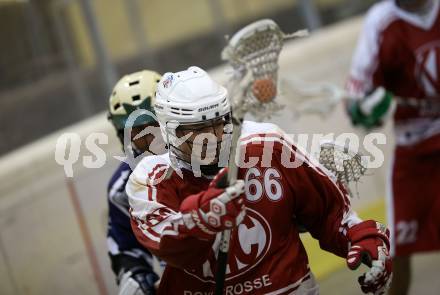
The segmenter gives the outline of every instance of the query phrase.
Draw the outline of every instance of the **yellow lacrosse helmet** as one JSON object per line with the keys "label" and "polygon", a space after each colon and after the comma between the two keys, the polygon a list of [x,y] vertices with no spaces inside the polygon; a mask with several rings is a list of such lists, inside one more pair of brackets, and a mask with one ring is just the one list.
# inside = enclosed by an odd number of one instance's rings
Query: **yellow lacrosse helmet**
{"label": "yellow lacrosse helmet", "polygon": [[[157,85],[161,78],[161,75],[156,72],[148,70],[144,70],[142,71],[136,72],[123,76],[115,85],[109,99],[109,107],[108,118],[119,132],[120,131],[124,130],[128,118],[133,111],[141,109],[142,110],[147,110],[154,114],[154,104],[156,89]],[[134,124],[130,128],[155,122],[155,120],[151,115],[143,114],[136,118]]]}

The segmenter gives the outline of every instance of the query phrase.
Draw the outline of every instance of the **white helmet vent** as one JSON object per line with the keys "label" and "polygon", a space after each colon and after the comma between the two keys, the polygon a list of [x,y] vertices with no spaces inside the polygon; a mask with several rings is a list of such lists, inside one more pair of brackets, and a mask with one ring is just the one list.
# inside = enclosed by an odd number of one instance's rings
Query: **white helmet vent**
{"label": "white helmet vent", "polygon": [[174,145],[176,126],[169,125],[170,122],[177,122],[181,124],[193,124],[200,123],[207,120],[212,120],[227,115],[231,111],[226,89],[215,81],[203,70],[197,67],[191,67],[186,70],[175,73],[166,73],[162,78],[158,85],[156,100],[155,105],[155,110],[160,124],[163,137],[168,144]]}
{"label": "white helmet vent", "polygon": [[135,95],[133,96],[132,97],[132,101],[135,102],[133,101],[138,101],[142,98],[141,97],[140,95]]}
{"label": "white helmet vent", "polygon": [[220,103],[224,106],[222,107],[228,107],[229,102],[227,101],[227,97],[225,97],[223,101]]}
{"label": "white helmet vent", "polygon": [[137,85],[141,82],[139,80],[135,80],[137,81],[129,82],[129,86],[132,86]]}
{"label": "white helmet vent", "polygon": [[191,116],[192,114],[192,110],[186,109],[181,108],[171,107],[171,111],[173,114],[185,116]]}

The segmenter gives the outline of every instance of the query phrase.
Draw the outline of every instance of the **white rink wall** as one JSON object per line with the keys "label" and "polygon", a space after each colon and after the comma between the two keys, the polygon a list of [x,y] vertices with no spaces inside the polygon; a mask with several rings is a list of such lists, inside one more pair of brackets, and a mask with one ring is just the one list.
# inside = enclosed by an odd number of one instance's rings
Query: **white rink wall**
{"label": "white rink wall", "polygon": [[[0,294],[115,294],[116,288],[108,257],[105,239],[107,214],[106,187],[109,179],[118,162],[113,156],[120,155],[120,145],[111,126],[107,121],[105,114],[101,114],[65,129],[0,158]],[[308,81],[330,81],[342,87],[347,74],[351,57],[361,25],[361,18],[355,18],[322,30],[305,39],[297,40],[287,44],[281,56],[280,63],[282,75],[289,75],[302,78]],[[286,105],[285,109],[271,121],[277,124],[289,133],[334,133],[338,135],[344,132],[355,132],[363,136],[362,132],[352,129],[341,105],[323,122],[319,117],[309,117],[294,121],[289,107],[293,104],[283,97],[281,102]],[[76,193],[69,191],[63,168],[56,163],[54,154],[57,137],[66,132],[75,132],[81,137],[81,156],[73,168],[74,177],[69,179]],[[382,167],[371,171],[374,175],[367,177],[359,186],[360,199],[353,199],[354,206],[358,208],[385,195],[385,182],[392,146],[391,138],[387,136],[388,143],[380,148],[385,152],[386,161]],[[88,135],[94,132],[101,132],[108,135],[108,144],[99,146],[105,151],[107,160],[104,166],[98,169],[83,168],[82,157],[90,154],[85,147],[84,142]],[[224,66],[210,71],[220,82],[225,80]],[[81,224],[81,220],[76,213],[74,205],[78,200],[86,223]],[[84,239],[85,230],[90,234],[91,240]],[[390,125],[383,130],[385,134],[390,135]],[[96,254],[96,264],[93,259],[92,252]]]}

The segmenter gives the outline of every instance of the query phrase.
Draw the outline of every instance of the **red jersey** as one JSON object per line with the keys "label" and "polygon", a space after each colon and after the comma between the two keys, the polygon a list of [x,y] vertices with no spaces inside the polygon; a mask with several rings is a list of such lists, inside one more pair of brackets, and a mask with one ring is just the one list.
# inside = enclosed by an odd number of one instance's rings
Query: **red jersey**
{"label": "red jersey", "polygon": [[394,116],[397,136],[396,141],[398,145],[406,145],[415,143],[440,133],[440,23],[440,6],[438,0],[434,0],[431,8],[423,15],[407,12],[399,8],[394,1],[383,1],[373,6],[366,15],[364,26],[353,59],[347,86],[349,94],[354,97],[361,97],[378,86],[382,86],[395,95],[402,98],[398,105]]}
{"label": "red jersey", "polygon": [[[241,151],[244,152],[244,168],[239,169],[238,178],[245,180],[246,207],[247,215],[242,223],[232,231],[225,286],[226,294],[289,294],[298,289],[310,291],[300,294],[311,294],[311,288],[304,288],[311,276],[306,252],[300,239],[297,224],[301,224],[319,241],[322,248],[342,257],[346,257],[348,245],[348,241],[345,235],[346,228],[360,221],[350,208],[348,195],[323,168],[313,163],[280,133],[275,125],[262,123],[244,122],[240,142]],[[179,211],[180,204],[187,197],[207,188],[210,179],[194,176],[191,171],[183,170],[181,176],[171,168],[169,155],[149,156],[142,160],[131,175],[126,190],[130,199],[133,230],[139,242],[167,263],[160,285],[159,294],[212,294],[215,286],[216,254],[218,250],[220,234],[210,240],[200,240],[179,232],[179,225],[183,224],[182,215]]]}

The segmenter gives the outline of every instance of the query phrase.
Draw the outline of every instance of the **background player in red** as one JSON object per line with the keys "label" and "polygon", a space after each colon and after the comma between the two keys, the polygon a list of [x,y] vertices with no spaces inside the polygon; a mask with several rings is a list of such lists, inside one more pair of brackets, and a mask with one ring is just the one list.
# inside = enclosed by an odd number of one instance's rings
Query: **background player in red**
{"label": "background player in red", "polygon": [[362,222],[351,209],[348,197],[342,186],[285,138],[282,132],[273,124],[244,121],[239,146],[244,161],[239,167],[238,180],[225,188],[219,185],[227,175],[227,170],[220,168],[228,163],[231,126],[231,112],[227,90],[215,82],[199,67],[190,67],[185,71],[165,74],[158,85],[155,109],[169,153],[144,158],[131,175],[126,187],[131,207],[132,226],[138,240],[153,253],[167,262],[158,292],[160,294],[212,294],[215,286],[216,256],[220,240],[220,231],[232,229],[224,294],[318,294],[318,287],[309,268],[307,255],[299,237],[297,223],[302,224],[319,241],[322,248],[346,259],[349,267],[355,270],[363,261],[371,267],[359,280],[363,291],[378,294],[385,292],[391,275],[391,262],[388,252],[389,247],[388,232],[385,227],[372,220]]}
{"label": "background player in red", "polygon": [[395,1],[384,1],[373,6],[367,14],[364,25],[353,60],[348,85],[348,91],[352,99],[348,103],[348,110],[354,124],[369,128],[380,126],[391,111],[393,105],[397,105],[394,115],[394,128],[396,145],[388,198],[388,215],[392,239],[392,253],[394,257],[394,273],[391,294],[408,294],[410,280],[410,257],[413,253],[440,250],[440,192],[439,188],[440,178],[440,9],[439,0],[397,0]]}

